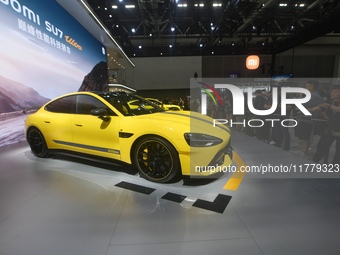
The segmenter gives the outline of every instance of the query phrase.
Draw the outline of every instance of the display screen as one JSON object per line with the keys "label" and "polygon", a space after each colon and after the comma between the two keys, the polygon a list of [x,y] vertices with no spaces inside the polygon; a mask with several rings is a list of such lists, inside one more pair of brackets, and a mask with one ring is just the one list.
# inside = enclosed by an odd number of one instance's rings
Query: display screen
{"label": "display screen", "polygon": [[0,36],[0,80],[7,79],[11,81],[20,83],[35,90],[43,97],[50,98],[69,92],[77,91],[86,75],[92,70],[95,65],[101,62],[106,62],[105,49],[101,43],[95,38],[65,10],[54,0],[35,1],[31,0],[0,0],[0,17],[1,15],[0,27],[1,31]]}
{"label": "display screen", "polygon": [[[94,87],[99,82],[103,83],[107,76],[106,55],[104,46],[61,6],[55,0],[0,0],[0,105],[0,146],[15,142],[24,139],[23,124],[24,115],[37,109],[51,99],[64,94],[80,90],[87,90]],[[17,124],[12,123],[17,120]]]}

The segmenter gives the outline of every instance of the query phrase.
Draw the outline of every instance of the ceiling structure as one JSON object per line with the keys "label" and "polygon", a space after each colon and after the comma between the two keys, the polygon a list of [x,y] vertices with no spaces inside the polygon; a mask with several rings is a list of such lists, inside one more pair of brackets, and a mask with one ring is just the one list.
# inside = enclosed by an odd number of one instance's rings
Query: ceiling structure
{"label": "ceiling structure", "polygon": [[335,0],[224,0],[86,0],[90,6],[124,51],[129,57],[182,56],[265,54],[279,53],[321,36],[334,37],[340,37],[340,1]]}

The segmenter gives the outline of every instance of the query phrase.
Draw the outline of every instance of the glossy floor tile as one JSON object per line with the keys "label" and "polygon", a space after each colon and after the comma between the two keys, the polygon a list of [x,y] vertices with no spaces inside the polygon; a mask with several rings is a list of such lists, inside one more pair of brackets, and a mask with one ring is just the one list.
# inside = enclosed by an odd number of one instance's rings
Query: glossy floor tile
{"label": "glossy floor tile", "polygon": [[[0,255],[53,255],[68,254],[72,255],[155,254],[264,254],[268,255],[293,254],[339,254],[340,246],[338,239],[340,232],[340,179],[309,176],[302,177],[298,175],[267,175],[247,172],[237,190],[224,189],[225,185],[233,175],[229,173],[214,181],[206,182],[199,180],[188,182],[179,181],[171,184],[155,184],[142,179],[133,171],[126,172],[120,167],[66,157],[40,159],[33,156],[25,142],[0,148]],[[297,157],[291,152],[287,152],[240,133],[233,133],[233,147],[247,165],[311,164],[310,160]]]}

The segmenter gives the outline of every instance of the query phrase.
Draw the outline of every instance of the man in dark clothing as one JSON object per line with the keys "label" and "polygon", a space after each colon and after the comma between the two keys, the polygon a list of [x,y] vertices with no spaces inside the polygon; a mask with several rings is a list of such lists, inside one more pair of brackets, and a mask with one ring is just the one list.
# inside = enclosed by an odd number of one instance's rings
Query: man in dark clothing
{"label": "man in dark clothing", "polygon": [[302,116],[298,119],[298,123],[295,129],[295,135],[298,137],[301,151],[297,153],[302,157],[307,157],[310,144],[310,140],[315,122],[311,119],[317,117],[320,110],[317,106],[323,102],[322,98],[318,92],[319,82],[315,80],[311,80],[306,83],[305,88],[311,92],[311,99],[307,102],[303,104],[308,111],[312,113],[312,116]]}
{"label": "man in dark clothing", "polygon": [[[260,110],[267,110],[270,105],[268,95],[265,95],[266,91],[260,90],[256,90],[255,93],[255,97],[253,101],[253,105],[255,109]],[[267,142],[269,141],[270,133],[270,123],[265,121],[266,116],[260,116],[255,115],[254,117],[257,119],[263,120],[263,126],[255,128],[256,137],[260,140]]]}
{"label": "man in dark clothing", "polygon": [[278,87],[279,95],[278,102],[278,106],[275,111],[274,110],[273,117],[274,119],[278,119],[279,121],[274,122],[274,126],[272,129],[273,134],[272,136],[274,144],[277,147],[281,147],[283,144],[283,149],[285,150],[289,150],[290,146],[290,138],[289,127],[287,126],[282,126],[281,122],[285,119],[289,119],[290,113],[293,107],[292,105],[286,105],[286,114],[285,116],[281,115],[281,96],[280,90],[281,92],[281,87]]}
{"label": "man in dark clothing", "polygon": [[[262,90],[256,90],[255,92],[255,96],[253,99],[253,105],[255,109],[259,110],[263,110],[264,108],[265,101],[266,101],[263,95],[262,94]],[[257,139],[261,140],[265,140],[264,139],[263,129],[262,129],[259,127],[258,127],[254,129],[255,133]],[[254,115],[253,117],[256,118],[261,118],[261,116]]]}
{"label": "man in dark clothing", "polygon": [[[336,141],[336,149],[334,157],[332,163],[335,164],[340,164],[340,85],[336,85],[332,87],[331,95],[331,99],[328,101],[319,105],[319,106],[325,113],[328,120],[328,127],[325,132],[325,133],[321,135],[320,139],[317,146],[317,150],[313,158],[313,161],[318,162],[320,161],[322,157],[327,156],[330,148],[333,142]],[[326,158],[324,163],[327,163],[327,157]]]}

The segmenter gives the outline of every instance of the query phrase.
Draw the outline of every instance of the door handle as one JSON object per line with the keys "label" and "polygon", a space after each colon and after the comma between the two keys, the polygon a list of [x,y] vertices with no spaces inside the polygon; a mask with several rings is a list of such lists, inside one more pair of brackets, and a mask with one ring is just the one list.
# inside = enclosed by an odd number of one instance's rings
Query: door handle
{"label": "door handle", "polygon": [[83,127],[82,126],[81,124],[75,124],[75,126],[79,127]]}

